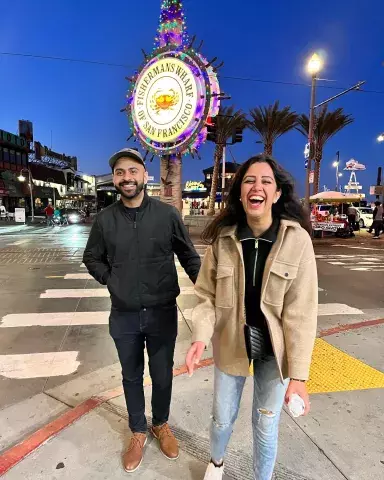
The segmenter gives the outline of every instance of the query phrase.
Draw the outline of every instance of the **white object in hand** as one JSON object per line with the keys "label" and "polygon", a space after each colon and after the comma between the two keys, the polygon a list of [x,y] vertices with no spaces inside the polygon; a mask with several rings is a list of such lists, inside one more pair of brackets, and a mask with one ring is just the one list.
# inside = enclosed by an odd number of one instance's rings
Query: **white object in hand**
{"label": "white object in hand", "polygon": [[305,404],[302,398],[297,394],[292,394],[290,398],[290,400],[288,404],[288,408],[293,417],[295,418],[299,417],[303,415],[305,410]]}

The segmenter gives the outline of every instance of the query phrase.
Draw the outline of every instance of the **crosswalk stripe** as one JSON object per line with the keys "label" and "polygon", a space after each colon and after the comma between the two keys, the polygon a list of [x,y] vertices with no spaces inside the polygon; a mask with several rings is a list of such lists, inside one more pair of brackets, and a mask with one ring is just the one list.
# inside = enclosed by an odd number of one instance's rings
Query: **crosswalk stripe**
{"label": "crosswalk stripe", "polygon": [[[364,314],[364,312],[356,308],[351,307],[345,304],[330,303],[328,304],[319,304],[318,316],[344,315],[360,315]],[[193,309],[186,309],[182,312],[187,321],[192,319],[192,315]]]}
{"label": "crosswalk stripe", "polygon": [[325,304],[319,304],[319,309],[318,314],[319,316],[342,315],[359,315],[364,314],[364,312],[356,308],[351,307],[345,304],[331,303]]}
{"label": "crosswalk stripe", "polygon": [[5,315],[0,324],[0,328],[30,327],[33,326],[63,326],[70,325],[74,326],[83,325],[99,325],[108,324],[110,312],[108,311],[99,311],[97,312],[75,312],[41,313],[11,314]]}
{"label": "crosswalk stripe", "polygon": [[66,375],[70,375],[76,371],[80,364],[77,359],[79,351],[67,351],[65,352],[56,352],[34,353],[10,355],[0,355],[0,375],[12,379],[20,379],[46,377],[50,377]]}
{"label": "crosswalk stripe", "polygon": [[86,273],[76,273],[72,274],[67,274],[64,276],[64,280],[92,280],[93,278],[90,274]]}
{"label": "crosswalk stripe", "polygon": [[98,288],[96,289],[49,289],[44,292],[40,294],[40,298],[44,299],[45,298],[89,298],[96,297],[94,298],[105,297],[111,296],[106,288]]}

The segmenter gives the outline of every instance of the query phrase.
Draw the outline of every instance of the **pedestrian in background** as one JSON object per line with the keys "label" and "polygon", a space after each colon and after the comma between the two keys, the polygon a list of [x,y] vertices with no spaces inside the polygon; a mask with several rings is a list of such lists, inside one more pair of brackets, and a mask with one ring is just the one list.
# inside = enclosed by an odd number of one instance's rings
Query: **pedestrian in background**
{"label": "pedestrian in background", "polygon": [[351,204],[348,208],[347,214],[348,216],[348,221],[350,225],[352,233],[353,232],[357,230],[356,226],[357,216],[357,212],[358,214],[356,207],[355,207]]}
{"label": "pedestrian in background", "polygon": [[48,226],[52,226],[53,224],[53,220],[54,210],[50,202],[47,207],[46,207],[44,211],[46,215],[47,220],[47,224]]}
{"label": "pedestrian in background", "polygon": [[277,455],[279,421],[283,403],[300,398],[304,404],[303,413],[309,413],[310,405],[305,382],[308,378],[317,325],[318,287],[315,256],[309,232],[308,217],[295,194],[292,177],[269,156],[259,155],[250,159],[240,167],[229,192],[226,208],[205,230],[203,237],[209,244],[195,288],[199,303],[193,311],[193,341],[186,358],[186,365],[191,375],[212,337],[215,366],[213,417],[211,429],[211,461],[204,476],[205,480],[221,480],[223,476],[225,452],[238,414],[243,388],[252,362],[254,374],[253,417],[252,416],[254,480],[271,480]]}
{"label": "pedestrian in background", "polygon": [[373,238],[375,239],[379,239],[380,235],[380,233],[383,229],[383,222],[384,212],[383,207],[380,201],[376,201],[375,204],[375,208],[373,212],[373,223],[370,229],[374,228],[374,234]]}
{"label": "pedestrian in background", "polygon": [[123,384],[132,435],[128,449],[123,458],[124,467],[127,472],[134,472],[141,464],[147,437],[147,425],[143,385],[145,345],[149,358],[149,369],[152,380],[152,434],[159,440],[161,452],[172,461],[180,456],[178,444],[168,425],[173,379],[173,359],[178,327],[178,316],[176,299],[180,292],[174,256],[176,254],[182,266],[190,278],[195,284],[201,262],[178,212],[175,208],[148,196],[144,188],[148,180],[148,175],[142,156],[135,150],[126,148],[111,157],[109,163],[113,173],[113,184],[121,195],[121,200],[104,209],[95,219],[85,251],[83,260],[90,274],[100,283],[108,286],[111,297],[110,333],[115,343],[122,368]]}

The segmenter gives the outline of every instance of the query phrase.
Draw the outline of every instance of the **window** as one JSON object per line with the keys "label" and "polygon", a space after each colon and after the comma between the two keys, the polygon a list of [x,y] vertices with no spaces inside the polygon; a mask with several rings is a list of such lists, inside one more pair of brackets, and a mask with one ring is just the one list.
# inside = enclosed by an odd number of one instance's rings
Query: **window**
{"label": "window", "polygon": [[22,153],[21,156],[21,163],[23,166],[27,166],[28,164],[28,158],[26,153]]}
{"label": "window", "polygon": [[3,151],[3,160],[4,162],[8,162],[9,164],[9,150],[6,148],[4,148]]}
{"label": "window", "polygon": [[21,165],[21,156],[20,152],[16,152],[16,163],[17,165]]}
{"label": "window", "polygon": [[9,153],[10,163],[12,164],[16,164],[15,152],[14,150],[10,150]]}

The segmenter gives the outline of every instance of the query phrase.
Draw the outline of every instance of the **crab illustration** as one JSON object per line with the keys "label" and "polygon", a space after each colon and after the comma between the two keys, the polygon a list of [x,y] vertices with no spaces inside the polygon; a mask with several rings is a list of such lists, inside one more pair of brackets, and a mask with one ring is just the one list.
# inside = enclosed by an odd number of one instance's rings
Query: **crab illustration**
{"label": "crab illustration", "polygon": [[152,97],[150,101],[150,106],[158,115],[161,110],[171,110],[179,101],[179,94],[173,89],[168,90],[170,91],[157,90]]}

